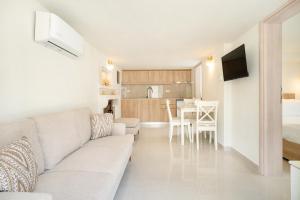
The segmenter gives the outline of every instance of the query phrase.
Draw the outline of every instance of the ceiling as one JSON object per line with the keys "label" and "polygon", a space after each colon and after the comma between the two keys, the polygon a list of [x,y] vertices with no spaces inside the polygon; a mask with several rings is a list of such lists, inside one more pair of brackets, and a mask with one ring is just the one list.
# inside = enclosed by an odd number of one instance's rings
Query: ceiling
{"label": "ceiling", "polygon": [[132,68],[139,67],[145,68],[154,67],[164,67],[168,68],[179,67],[191,67],[199,63],[202,57],[213,53],[215,47],[219,46],[225,42],[229,42],[236,38],[257,23],[263,18],[283,4],[287,0],[75,0],[39,0],[48,9],[61,17],[77,30],[84,38],[101,52],[111,58],[114,63],[122,67],[128,67]]}

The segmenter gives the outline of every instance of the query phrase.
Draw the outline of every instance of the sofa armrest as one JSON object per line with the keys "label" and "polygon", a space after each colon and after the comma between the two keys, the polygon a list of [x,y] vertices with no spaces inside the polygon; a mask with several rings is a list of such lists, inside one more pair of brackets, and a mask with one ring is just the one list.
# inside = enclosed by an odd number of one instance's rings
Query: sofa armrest
{"label": "sofa armrest", "polygon": [[114,136],[121,135],[125,135],[126,133],[126,125],[123,123],[113,123],[112,134]]}
{"label": "sofa armrest", "polygon": [[0,199],[3,200],[52,200],[52,196],[50,194],[42,193],[37,193],[19,192],[0,192]]}

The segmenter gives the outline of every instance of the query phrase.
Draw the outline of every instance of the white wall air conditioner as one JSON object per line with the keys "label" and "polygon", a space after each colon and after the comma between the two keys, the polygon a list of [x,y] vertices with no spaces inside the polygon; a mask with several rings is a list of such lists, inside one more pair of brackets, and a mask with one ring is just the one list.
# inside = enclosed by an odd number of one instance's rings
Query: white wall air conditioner
{"label": "white wall air conditioner", "polygon": [[65,54],[68,54],[73,56],[78,57],[83,54],[83,44],[84,46],[83,38],[70,26],[60,18],[54,14],[45,12],[36,11],[35,28],[35,41],[36,41],[47,47],[49,47]]}

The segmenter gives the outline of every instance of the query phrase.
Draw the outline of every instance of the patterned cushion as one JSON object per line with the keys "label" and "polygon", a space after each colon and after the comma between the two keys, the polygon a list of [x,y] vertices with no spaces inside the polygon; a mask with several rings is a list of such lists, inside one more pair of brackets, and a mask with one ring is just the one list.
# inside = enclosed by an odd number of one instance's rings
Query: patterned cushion
{"label": "patterned cushion", "polygon": [[104,113],[106,114],[93,114],[91,117],[92,134],[91,137],[92,140],[102,137],[109,136],[112,134],[113,120],[113,115],[109,113]]}
{"label": "patterned cushion", "polygon": [[10,144],[0,148],[0,191],[15,192],[32,192],[35,188],[36,183],[38,175],[37,174],[37,164],[32,150],[31,145],[27,137],[23,137]]}

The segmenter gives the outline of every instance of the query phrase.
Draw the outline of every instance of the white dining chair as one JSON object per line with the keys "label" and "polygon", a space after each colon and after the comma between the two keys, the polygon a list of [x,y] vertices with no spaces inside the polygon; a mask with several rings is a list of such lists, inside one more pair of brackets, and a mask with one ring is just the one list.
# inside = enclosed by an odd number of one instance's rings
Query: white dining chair
{"label": "white dining chair", "polygon": [[184,99],[184,103],[187,104],[194,104],[195,103],[195,99],[193,98],[191,99]]}
{"label": "white dining chair", "polygon": [[[198,99],[192,98],[188,99],[183,99],[185,105],[194,105],[196,100]],[[195,119],[195,113],[186,113],[185,116],[186,119]]]}
{"label": "white dining chair", "polygon": [[[217,127],[218,122],[217,121],[218,115],[217,117],[218,111],[218,102],[216,101],[197,101],[195,102],[197,109],[196,118],[194,122],[193,123],[193,130],[196,130],[196,137],[197,149],[199,149],[199,133],[204,133],[209,132],[209,141],[211,144],[212,136],[212,132],[214,132],[214,142],[215,150],[219,149],[218,148]],[[193,141],[193,134],[192,136],[192,143]]]}
{"label": "white dining chair", "polygon": [[[170,102],[167,98],[166,103],[166,105],[168,114],[169,124],[169,142],[173,141],[172,140],[174,129],[174,127],[177,127],[178,132],[181,125],[181,120],[178,118],[173,118],[170,107]],[[188,133],[188,137],[191,143],[192,139],[191,124],[191,121],[187,119],[185,120],[184,121],[184,126],[187,127]]]}

